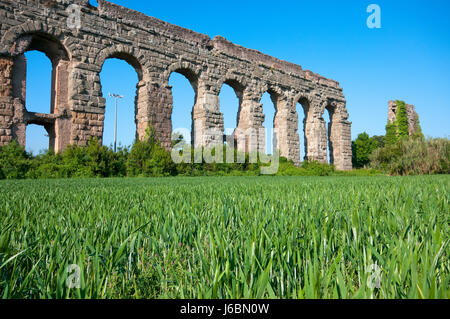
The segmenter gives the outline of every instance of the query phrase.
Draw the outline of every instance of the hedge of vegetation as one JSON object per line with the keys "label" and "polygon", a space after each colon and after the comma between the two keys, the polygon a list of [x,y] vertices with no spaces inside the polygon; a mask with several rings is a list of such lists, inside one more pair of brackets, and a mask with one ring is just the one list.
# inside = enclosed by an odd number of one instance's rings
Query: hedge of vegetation
{"label": "hedge of vegetation", "polygon": [[[136,141],[131,148],[119,148],[117,152],[106,146],[100,146],[98,140],[92,139],[87,147],[70,146],[62,153],[56,154],[51,151],[35,156],[29,153],[15,141],[0,148],[0,179],[76,178],[105,177],[153,177],[176,176],[256,176],[261,174],[261,167],[265,165],[258,159],[257,163],[250,163],[250,154],[245,154],[245,162],[229,164],[203,162],[194,164],[175,164],[172,160],[171,154],[164,149],[156,138],[154,130],[149,129],[145,141]],[[278,172],[274,175],[283,176],[366,176],[387,174],[398,175],[450,174],[450,142],[447,138],[426,140],[419,129],[418,134],[411,136],[399,132],[404,131],[400,114],[398,121],[386,126],[386,136],[377,136],[371,137],[366,133],[361,133],[352,145],[354,170],[350,172],[336,171],[333,165],[305,161],[299,168],[293,162],[281,157]],[[226,154],[230,151],[224,147],[224,163]],[[175,139],[174,144],[178,145],[181,139]],[[191,159],[195,151],[191,148]],[[237,159],[238,154],[235,150],[234,158]],[[398,101],[400,111],[403,105]]]}
{"label": "hedge of vegetation", "polygon": [[[105,177],[155,177],[178,176],[256,176],[261,174],[261,167],[265,165],[258,159],[257,163],[250,163],[250,154],[245,154],[245,162],[232,164],[208,163],[204,162],[193,164],[174,164],[170,153],[163,148],[155,137],[154,130],[149,129],[145,141],[136,141],[131,148],[119,148],[117,152],[106,146],[100,146],[98,140],[92,139],[87,147],[69,146],[64,152],[57,154],[51,151],[35,156],[26,152],[24,148],[15,141],[6,146],[0,147],[0,179],[78,178]],[[310,162],[305,162],[299,168],[285,158],[280,158],[279,170],[276,175],[283,176],[329,176],[337,173],[332,165]],[[191,150],[191,156],[194,157],[194,150]],[[234,151],[235,159],[238,151]],[[371,171],[366,174],[372,174],[375,172]],[[224,157],[226,153],[224,148]]]}
{"label": "hedge of vegetation", "polygon": [[413,138],[409,139],[403,139],[396,143],[396,144],[377,149],[370,155],[371,168],[382,170],[392,175],[414,175],[437,174],[450,174],[450,141],[447,139],[422,139]]}
{"label": "hedge of vegetation", "polygon": [[366,133],[361,133],[353,143],[353,164],[355,168],[360,168],[364,167],[382,171],[391,175],[414,175],[437,174],[450,174],[450,140],[446,138],[426,139],[422,137],[418,136],[400,138],[394,142],[388,140],[388,135],[384,138],[379,136],[371,137]]}

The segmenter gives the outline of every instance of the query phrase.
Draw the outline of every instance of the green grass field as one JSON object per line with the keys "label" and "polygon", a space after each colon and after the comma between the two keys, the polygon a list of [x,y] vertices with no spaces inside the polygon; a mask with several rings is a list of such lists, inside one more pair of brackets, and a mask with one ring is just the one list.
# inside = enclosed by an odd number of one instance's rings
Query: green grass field
{"label": "green grass field", "polygon": [[[142,179],[116,179],[0,181],[0,297],[11,298],[450,298],[449,236],[450,232],[450,176],[396,178],[380,177],[233,177]],[[81,289],[70,289],[67,283],[75,283],[79,269]]]}

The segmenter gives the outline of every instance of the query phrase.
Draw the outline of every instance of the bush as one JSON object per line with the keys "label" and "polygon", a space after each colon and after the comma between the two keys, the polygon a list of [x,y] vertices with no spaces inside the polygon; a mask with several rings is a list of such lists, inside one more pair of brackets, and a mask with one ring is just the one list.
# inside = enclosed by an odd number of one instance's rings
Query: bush
{"label": "bush", "polygon": [[24,147],[20,146],[17,141],[13,141],[13,142],[5,146],[0,147],[0,179],[21,179],[25,178],[28,171],[31,165],[30,155],[26,152]]}
{"label": "bush", "polygon": [[[261,174],[261,169],[264,165],[259,158],[257,163],[250,164],[250,154],[245,154],[245,163],[236,163],[238,152],[234,150],[234,163],[215,163],[209,164],[204,162],[191,164],[186,163],[174,165],[171,154],[164,149],[156,138],[155,131],[149,127],[146,139],[142,141],[136,141],[131,150],[122,147],[115,153],[109,148],[100,145],[97,139],[92,139],[86,147],[78,146],[70,146],[61,154],[56,154],[51,151],[34,157],[26,152],[17,142],[13,142],[6,146],[0,147],[0,179],[47,178],[98,177],[133,177],[137,176],[152,177],[181,175],[186,176],[257,176]],[[354,170],[350,172],[339,172],[330,164],[304,161],[299,168],[291,161],[280,156],[279,170],[276,175],[283,176],[364,176],[379,175],[382,171],[392,175],[445,174],[450,174],[450,141],[446,139],[426,139],[418,138],[402,139],[393,145],[389,145],[375,150],[369,157],[371,170]],[[367,155],[374,145],[378,144],[377,140],[362,134],[354,144],[354,149],[358,150],[358,141],[362,142],[359,154]],[[228,150],[224,146],[224,162]],[[191,148],[191,158],[194,159],[194,150]],[[358,156],[359,160],[364,157]]]}
{"label": "bush", "polygon": [[[136,141],[130,150],[121,147],[115,154],[110,148],[100,145],[97,139],[92,138],[86,147],[71,145],[61,154],[56,154],[52,151],[34,157],[29,154],[16,142],[0,148],[0,179],[11,179],[26,178],[35,179],[113,177],[154,177],[180,175],[187,176],[257,176],[261,174],[261,167],[268,164],[263,164],[259,155],[257,163],[250,163],[251,154],[241,154],[236,150],[231,150],[234,154],[234,163],[226,163],[226,156],[230,150],[224,146],[224,163],[206,163],[203,158],[201,163],[185,163],[174,165],[170,153],[164,149],[156,138],[154,129],[149,128],[146,139],[142,141]],[[334,174],[334,167],[316,162],[304,162],[300,168],[284,157],[280,157],[280,169],[276,175],[285,176],[328,176]],[[238,155],[246,157],[244,163],[237,163]],[[191,149],[191,159],[194,159],[194,149]]]}
{"label": "bush", "polygon": [[326,163],[319,163],[315,161],[306,161],[302,163],[301,168],[302,168],[308,171],[314,176],[329,176],[333,174],[335,170],[334,166]]}
{"label": "bush", "polygon": [[138,176],[146,177],[155,176],[171,176],[176,174],[176,167],[172,160],[171,155],[162,147],[157,139],[155,130],[150,126],[148,127],[145,141],[136,141],[131,150],[126,163],[127,176],[137,177]]}
{"label": "bush", "polygon": [[306,161],[302,163],[300,167],[295,166],[293,162],[288,160],[284,158],[281,158],[280,163],[280,167],[279,171],[277,175],[282,176],[329,176],[334,175],[335,171],[335,167],[326,163],[320,163],[316,161]]}
{"label": "bush", "polygon": [[[222,163],[207,163],[203,157],[200,163],[194,163],[195,155],[194,157],[195,151],[202,154],[205,152],[210,150],[202,149],[196,149],[190,148],[191,156],[190,158],[193,163],[181,163],[176,165],[177,173],[183,176],[213,176],[217,175],[222,176],[252,176],[259,175],[261,163],[258,158],[258,162],[254,164],[250,163],[250,154],[243,154],[235,149],[231,149],[227,146],[223,146],[223,156]],[[229,152],[233,152],[233,163],[227,163],[227,156]],[[242,155],[245,159],[243,163],[238,163],[236,159]],[[211,151],[211,156],[215,156],[216,148]]]}
{"label": "bush", "polygon": [[381,169],[392,175],[411,175],[434,174],[450,174],[450,141],[447,139],[430,139],[426,140],[419,138],[414,138],[410,139],[405,139],[401,140],[395,144],[376,150],[371,156],[371,167],[375,169]]}
{"label": "bush", "polygon": [[126,148],[119,148],[119,151],[116,153],[111,149],[105,146],[101,146],[96,138],[92,138],[87,147],[73,146],[69,146],[62,155],[63,165],[67,167],[66,177],[102,177],[125,176],[126,172],[125,164],[128,151]]}

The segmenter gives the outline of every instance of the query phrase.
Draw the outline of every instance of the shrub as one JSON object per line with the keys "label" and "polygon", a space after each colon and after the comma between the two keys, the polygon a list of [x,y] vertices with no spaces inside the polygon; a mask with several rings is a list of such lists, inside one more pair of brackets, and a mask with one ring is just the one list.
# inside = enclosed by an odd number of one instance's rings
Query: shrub
{"label": "shrub", "polygon": [[31,165],[30,155],[26,152],[24,147],[20,146],[17,141],[14,141],[5,146],[0,147],[0,179],[21,179],[25,178],[28,171]]}
{"label": "shrub", "polygon": [[316,161],[304,161],[300,167],[295,166],[293,162],[288,160],[284,158],[281,158],[280,163],[280,167],[279,171],[276,175],[283,176],[329,176],[334,175],[335,170],[333,166],[326,163],[320,163]]}
{"label": "shrub", "polygon": [[334,166],[326,163],[320,163],[316,161],[306,161],[302,163],[301,168],[302,168],[308,171],[314,176],[329,176],[333,174],[335,170]]}
{"label": "shrub", "polygon": [[434,174],[450,174],[450,141],[447,139],[430,139],[426,140],[418,138],[400,140],[396,145],[387,146],[384,148],[376,150],[371,156],[371,167],[377,169],[381,169],[392,175],[411,175]]}
{"label": "shrub", "polygon": [[92,138],[87,147],[70,145],[62,155],[63,166],[66,166],[68,177],[101,177],[124,176],[125,172],[124,164],[125,160],[124,156],[127,156],[127,150],[121,149],[118,153],[114,153],[111,149],[105,146],[101,146],[97,138]]}
{"label": "shrub", "polygon": [[129,154],[126,164],[127,176],[142,176],[146,177],[153,176],[170,176],[176,174],[176,167],[172,160],[170,153],[165,150],[160,144],[160,143],[156,138],[156,133],[153,127],[149,126],[147,130],[147,134],[144,141],[136,141]]}

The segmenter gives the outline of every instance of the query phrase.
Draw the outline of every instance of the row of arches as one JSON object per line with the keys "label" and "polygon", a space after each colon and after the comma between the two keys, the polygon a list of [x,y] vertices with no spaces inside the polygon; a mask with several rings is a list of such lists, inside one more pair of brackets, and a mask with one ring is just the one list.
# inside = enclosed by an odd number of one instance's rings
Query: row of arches
{"label": "row of arches", "polygon": [[[27,71],[25,81],[17,76],[16,91],[27,92],[23,98],[26,111],[35,115],[25,123],[26,129],[25,143],[28,150],[37,153],[47,148],[58,150],[58,127],[61,121],[50,116],[67,107],[68,91],[68,70],[67,64],[70,60],[70,55],[58,41],[42,34],[32,34],[28,40],[29,44],[22,63]],[[139,87],[145,76],[142,64],[130,52],[118,52],[111,49],[105,58],[100,55],[99,60],[101,64],[99,78],[103,97],[107,97],[110,92],[124,95],[118,110],[119,126],[119,144],[130,145],[137,138]],[[193,143],[193,134],[194,128],[193,109],[197,101],[199,89],[198,71],[179,64],[168,70],[168,82],[173,98],[173,107],[171,118],[173,131],[183,128],[191,133],[184,136],[186,142]],[[243,99],[246,87],[236,78],[224,78],[219,89],[220,112],[224,115],[224,135],[230,134],[240,123]],[[277,146],[273,141],[274,128],[276,124],[278,93],[267,89],[259,101],[261,105],[263,117],[262,124],[266,131],[264,144],[266,153],[270,155]],[[305,99],[299,99],[295,109],[298,116],[298,132],[301,146],[299,158],[306,158],[308,142],[305,131],[309,102]],[[114,109],[112,101],[107,101],[102,135],[104,144],[109,146],[113,143],[114,121]],[[329,114],[328,123],[332,122],[333,111],[331,107],[325,107]],[[333,154],[332,143],[329,143],[329,154]],[[333,163],[333,157],[328,154],[328,159]]]}
{"label": "row of arches", "polygon": [[[136,67],[131,65],[124,59],[116,57],[105,60],[100,76],[102,86],[103,96],[107,96],[109,92],[117,92],[124,95],[124,99],[120,101],[118,112],[118,145],[128,146],[132,144],[136,137],[136,117],[134,106],[136,99],[136,86],[141,75],[136,71]],[[26,53],[27,67],[27,88],[26,92],[27,110],[31,112],[42,113],[51,113],[52,79],[53,68],[50,60],[44,53],[34,50]],[[189,130],[193,127],[191,113],[196,100],[195,82],[192,75],[189,75],[187,71],[172,72],[169,78],[169,84],[172,88],[173,100],[173,112],[172,117],[173,133]],[[219,97],[221,104],[221,111],[224,116],[225,135],[232,133],[233,129],[238,127],[240,104],[243,96],[238,93],[243,91],[243,87],[239,87],[236,83],[225,81],[220,91]],[[264,142],[266,154],[271,154],[276,146],[273,140],[275,115],[276,111],[273,93],[265,92],[261,98],[262,110],[265,116],[263,124],[266,133]],[[47,150],[50,146],[49,133],[44,125],[34,124],[28,124],[26,132],[26,146],[27,150],[36,154]],[[110,100],[106,108],[104,125],[103,140],[104,145],[111,146],[114,140],[114,107]],[[305,108],[306,101],[299,101],[296,106],[299,124],[298,132],[302,146],[300,150],[300,158],[305,158],[307,145],[304,132]],[[184,138],[187,143],[192,143],[192,136],[185,134]],[[327,122],[330,122],[329,116]]]}

